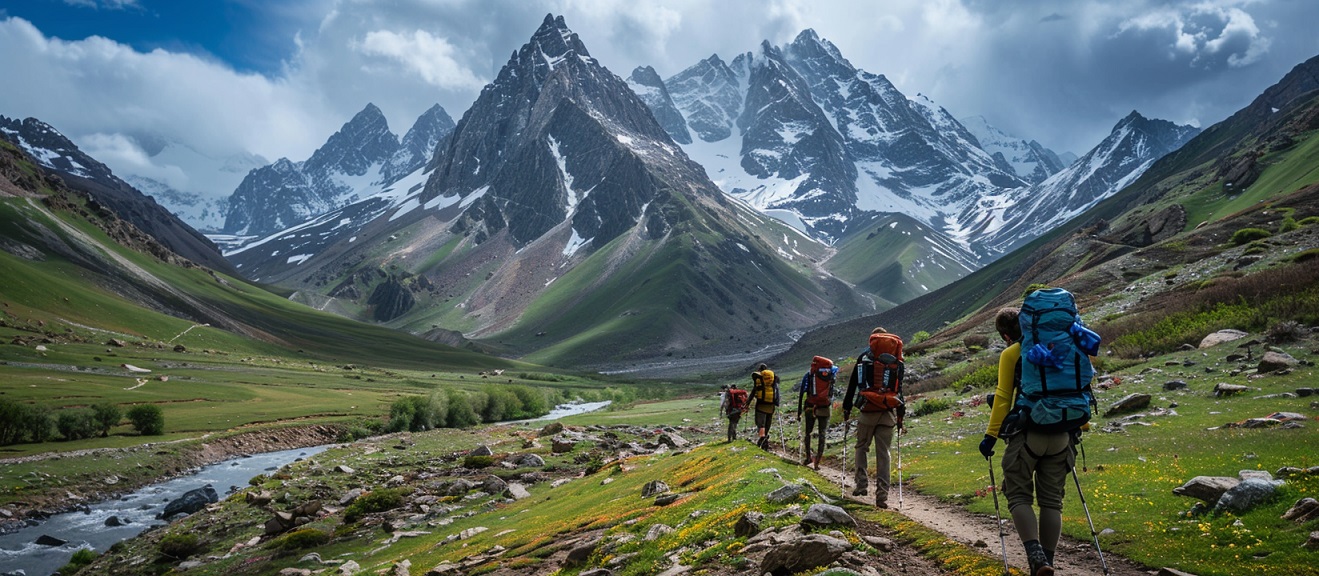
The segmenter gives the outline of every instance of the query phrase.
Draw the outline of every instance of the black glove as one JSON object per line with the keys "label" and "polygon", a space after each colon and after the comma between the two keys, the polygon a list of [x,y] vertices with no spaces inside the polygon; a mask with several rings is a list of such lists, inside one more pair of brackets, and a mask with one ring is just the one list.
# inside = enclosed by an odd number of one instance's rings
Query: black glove
{"label": "black glove", "polygon": [[986,434],[979,445],[979,452],[987,459],[994,455],[994,448],[997,438],[991,435]]}

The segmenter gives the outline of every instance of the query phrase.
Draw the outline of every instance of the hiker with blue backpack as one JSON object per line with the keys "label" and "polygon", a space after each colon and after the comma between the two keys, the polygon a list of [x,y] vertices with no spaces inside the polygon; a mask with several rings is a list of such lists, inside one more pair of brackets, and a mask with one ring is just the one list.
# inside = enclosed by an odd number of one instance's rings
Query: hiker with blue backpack
{"label": "hiker with blue backpack", "polygon": [[[796,421],[801,421],[804,407],[805,413],[803,443],[804,457],[801,465],[812,465],[815,470],[819,470],[826,443],[826,432],[831,415],[831,407],[833,399],[833,387],[838,370],[831,359],[821,356],[814,356],[810,369],[795,388],[798,392]],[[813,430],[818,437],[818,447],[813,457],[811,450],[811,442]]]}
{"label": "hiker with blue backpack", "polygon": [[869,336],[869,344],[856,359],[843,400],[845,432],[854,406],[861,411],[857,419],[854,478],[855,486],[852,496],[867,496],[869,480],[867,473],[869,447],[873,441],[876,462],[875,503],[878,508],[888,508],[887,500],[890,486],[890,449],[895,432],[904,430],[905,405],[901,388],[905,374],[902,338],[878,326]]}
{"label": "hiker with blue backpack", "polygon": [[[1094,400],[1090,385],[1095,373],[1089,357],[1098,353],[1099,336],[1083,326],[1072,294],[1058,287],[1029,291],[1021,308],[1003,308],[996,315],[995,327],[1008,346],[999,356],[997,384],[989,423],[978,451],[988,460],[993,455],[996,442],[1001,438],[1007,441],[1001,463],[1003,474],[1002,488],[1008,502],[1009,512],[1027,555],[1030,576],[1053,576],[1053,562],[1062,527],[1062,508],[1067,474],[1074,473],[1076,450],[1082,427],[1090,420]],[[1039,507],[1038,518],[1032,507],[1037,502]]]}

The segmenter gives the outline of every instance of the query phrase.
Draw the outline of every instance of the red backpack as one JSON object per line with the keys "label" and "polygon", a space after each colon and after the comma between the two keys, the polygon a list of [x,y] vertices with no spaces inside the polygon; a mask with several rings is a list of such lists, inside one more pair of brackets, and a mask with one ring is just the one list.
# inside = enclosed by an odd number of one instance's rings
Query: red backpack
{"label": "red backpack", "polygon": [[859,409],[863,412],[875,412],[895,409],[902,405],[901,386],[904,373],[903,340],[896,335],[889,333],[870,334],[869,348],[862,356],[859,369],[860,387],[860,395],[864,401]]}
{"label": "red backpack", "polygon": [[812,361],[811,368],[807,381],[805,404],[812,406],[829,406],[832,402],[832,386],[836,377],[836,370],[831,359],[820,356],[815,356]]}
{"label": "red backpack", "polygon": [[731,389],[727,392],[728,396],[727,412],[731,415],[740,413],[746,410],[748,404],[749,396],[747,391],[742,389]]}

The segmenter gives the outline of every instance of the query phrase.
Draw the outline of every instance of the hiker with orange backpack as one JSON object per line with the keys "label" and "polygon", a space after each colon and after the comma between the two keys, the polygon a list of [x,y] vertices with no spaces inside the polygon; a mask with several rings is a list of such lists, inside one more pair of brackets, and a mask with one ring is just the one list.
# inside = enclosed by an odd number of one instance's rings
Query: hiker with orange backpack
{"label": "hiker with orange backpack", "polygon": [[724,398],[722,408],[723,413],[728,417],[729,422],[727,432],[727,441],[731,443],[736,439],[737,427],[739,421],[742,414],[748,407],[749,400],[747,391],[739,388],[736,384],[732,384],[724,393]]}
{"label": "hiker with orange backpack", "polygon": [[753,384],[751,395],[756,400],[755,409],[755,420],[758,436],[756,445],[765,450],[769,450],[769,434],[775,411],[780,402],[779,387],[779,380],[766,364],[761,363],[756,371],[751,372]]}
{"label": "hiker with orange backpack", "polygon": [[905,372],[902,338],[877,326],[870,335],[868,347],[858,356],[850,377],[843,403],[844,421],[849,421],[853,406],[859,409],[855,450],[854,496],[865,496],[868,491],[867,460],[871,442],[875,442],[876,474],[876,507],[888,508],[887,500],[890,484],[890,449],[895,429],[902,430],[906,407],[900,390]]}
{"label": "hiker with orange backpack", "polygon": [[[810,370],[805,374],[797,387],[798,397],[796,419],[800,422],[804,406],[806,410],[804,426],[803,444],[804,456],[801,465],[813,465],[814,470],[819,470],[826,443],[826,431],[829,424],[834,384],[838,370],[831,359],[816,355],[812,361]],[[818,447],[813,458],[811,450],[811,438],[814,429],[818,436]]]}

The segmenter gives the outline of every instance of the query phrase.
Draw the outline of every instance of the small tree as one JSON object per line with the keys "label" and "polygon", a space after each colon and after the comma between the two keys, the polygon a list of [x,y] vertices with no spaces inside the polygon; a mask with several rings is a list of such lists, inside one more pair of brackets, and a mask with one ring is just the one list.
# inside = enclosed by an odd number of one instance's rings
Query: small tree
{"label": "small tree", "polygon": [[119,423],[123,415],[122,411],[117,405],[110,403],[101,403],[93,406],[92,409],[94,413],[96,428],[102,437],[108,437],[108,433],[111,428]]}
{"label": "small tree", "polygon": [[54,427],[54,418],[50,408],[42,405],[31,405],[26,412],[23,427],[31,441],[35,443],[40,443],[51,439]]}
{"label": "small tree", "polygon": [[148,404],[149,405],[138,405],[129,409],[127,413],[127,417],[140,435],[162,435],[164,431],[164,421],[163,412],[160,407]]}
{"label": "small tree", "polygon": [[97,431],[96,419],[93,410],[86,408],[73,408],[60,411],[56,418],[56,427],[65,440],[76,440],[93,437]]}

